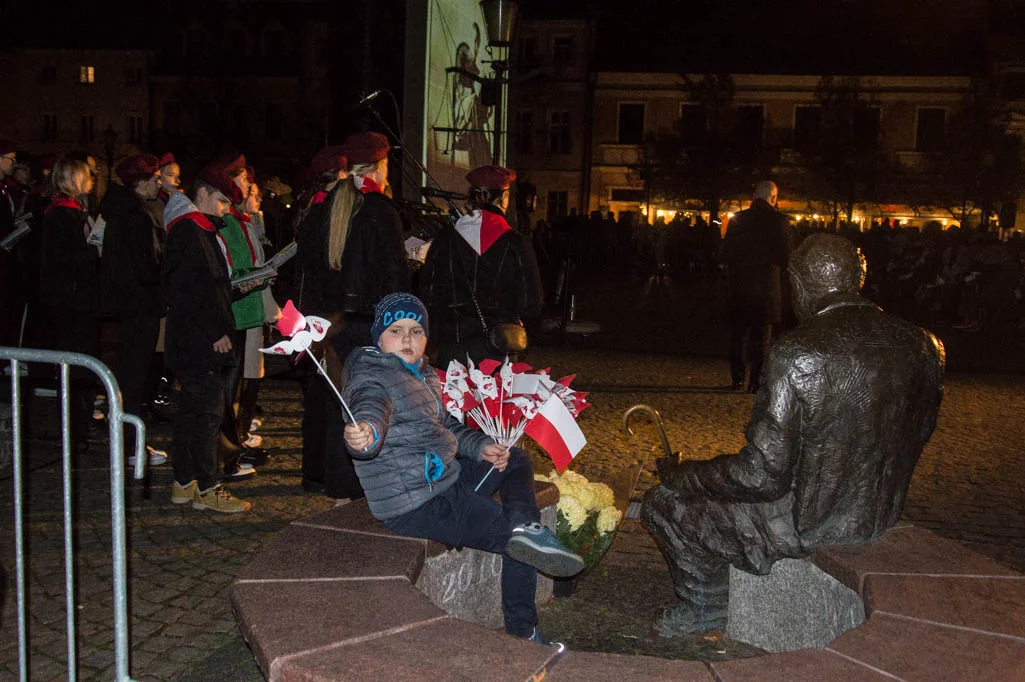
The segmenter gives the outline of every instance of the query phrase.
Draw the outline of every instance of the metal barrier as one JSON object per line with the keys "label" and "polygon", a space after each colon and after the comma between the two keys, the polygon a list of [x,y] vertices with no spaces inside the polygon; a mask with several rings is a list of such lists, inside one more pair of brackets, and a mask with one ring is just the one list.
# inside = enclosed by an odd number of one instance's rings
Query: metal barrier
{"label": "metal barrier", "polygon": [[71,500],[70,367],[77,366],[90,370],[102,381],[107,395],[110,454],[113,590],[115,669],[115,682],[132,682],[129,672],[129,632],[126,569],[126,544],[123,439],[123,423],[127,422],[135,428],[136,438],[134,478],[143,478],[148,457],[145,448],[145,425],[139,417],[123,412],[120,390],[111,370],[97,358],[79,353],[0,347],[0,361],[9,361],[11,386],[13,458],[13,494],[15,529],[19,673],[21,682],[28,682],[28,628],[26,608],[26,576],[23,509],[24,499],[23,481],[21,363],[43,363],[59,365],[62,437],[62,456],[67,632],[68,680],[77,680],[77,650],[75,628],[75,610],[73,530]]}

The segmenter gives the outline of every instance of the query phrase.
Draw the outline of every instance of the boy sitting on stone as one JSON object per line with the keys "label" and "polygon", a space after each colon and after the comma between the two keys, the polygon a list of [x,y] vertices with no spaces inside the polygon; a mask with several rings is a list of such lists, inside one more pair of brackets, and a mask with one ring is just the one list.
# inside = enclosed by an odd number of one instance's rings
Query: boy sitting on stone
{"label": "boy sitting on stone", "polygon": [[[537,629],[535,600],[537,570],[558,577],[573,576],[583,568],[583,559],[561,545],[550,530],[539,523],[540,515],[535,499],[532,463],[522,449],[499,446],[488,436],[461,424],[444,409],[441,384],[434,369],[424,359],[427,337],[427,311],[419,298],[402,292],[385,296],[377,305],[371,334],[378,346],[357,348],[347,358],[344,368],[344,396],[358,423],[345,427],[345,438],[372,514],[394,532],[404,536],[427,538],[455,547],[470,547],[503,554],[502,597],[506,633],[549,645]],[[495,471],[475,490],[493,464]],[[500,492],[501,506],[491,497],[496,490]]]}

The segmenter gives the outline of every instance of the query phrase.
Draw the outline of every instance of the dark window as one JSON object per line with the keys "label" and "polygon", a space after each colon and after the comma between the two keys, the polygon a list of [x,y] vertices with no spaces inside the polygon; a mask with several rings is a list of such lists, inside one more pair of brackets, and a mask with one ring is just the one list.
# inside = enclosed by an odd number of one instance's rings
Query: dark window
{"label": "dark window", "polygon": [[264,56],[268,58],[275,58],[287,56],[286,40],[285,31],[275,29],[265,31],[264,36]]}
{"label": "dark window", "polygon": [[94,139],[94,117],[89,115],[82,115],[80,118],[80,142],[92,142]]}
{"label": "dark window", "polygon": [[186,38],[186,54],[190,59],[195,60],[203,59],[206,55],[207,47],[207,37],[206,32],[198,28],[194,28],[187,31]]}
{"label": "dark window", "polygon": [[170,134],[178,134],[181,129],[181,115],[177,102],[171,101],[166,101],[163,106],[163,125],[164,131]]}
{"label": "dark window", "polygon": [[761,149],[763,142],[764,114],[762,105],[745,105],[737,107],[736,114],[736,127],[735,136],[739,143],[742,150],[755,151]]}
{"label": "dark window", "polygon": [[234,56],[242,55],[249,56],[248,46],[247,35],[242,29],[233,29],[228,35],[227,49],[230,54]]}
{"label": "dark window", "polygon": [[1025,73],[1008,73],[1003,75],[1003,81],[1002,94],[1004,98],[1012,100],[1018,100],[1025,99]]}
{"label": "dark window", "polygon": [[547,199],[547,216],[549,220],[564,217],[568,214],[568,191],[563,190],[559,191],[549,191]]}
{"label": "dark window", "polygon": [[265,132],[268,139],[277,141],[281,139],[283,130],[283,108],[281,103],[271,103],[266,106],[265,117]]}
{"label": "dark window", "polygon": [[549,112],[548,140],[548,153],[553,154],[563,154],[570,153],[572,146],[572,142],[569,115],[568,111],[561,110]]}
{"label": "dark window", "polygon": [[136,66],[129,66],[125,68],[125,82],[126,86],[135,87],[143,84],[143,71],[142,67]]}
{"label": "dark window", "polygon": [[43,138],[50,140],[58,138],[58,120],[56,114],[43,114],[42,116]]}
{"label": "dark window", "polygon": [[46,85],[51,85],[56,83],[57,79],[57,68],[53,65],[47,64],[42,67],[40,74],[40,83]]}
{"label": "dark window", "polygon": [[129,142],[133,144],[141,144],[144,139],[144,129],[142,116],[134,115],[128,115],[128,132]]}
{"label": "dark window", "polygon": [[611,189],[610,201],[620,202],[643,203],[646,201],[645,191],[642,189]]}
{"label": "dark window", "polygon": [[523,71],[531,70],[537,66],[536,47],[536,42],[534,37],[527,37],[519,39],[518,48],[520,68]]}
{"label": "dark window", "polygon": [[573,55],[574,43],[572,37],[560,37],[553,40],[553,62],[555,66],[566,66],[571,64],[573,60]]}
{"label": "dark window", "polygon": [[514,144],[517,152],[523,154],[532,154],[533,122],[532,112],[529,110],[520,110],[515,113],[515,119]]}
{"label": "dark window", "polygon": [[645,106],[643,103],[619,103],[618,137],[616,141],[620,144],[627,144],[638,145],[643,143]]}
{"label": "dark window", "polygon": [[684,104],[681,106],[680,125],[681,140],[685,146],[697,146],[703,139],[706,132],[706,112],[704,108],[698,105],[692,104]]}
{"label": "dark window", "polygon": [[853,127],[854,143],[857,149],[873,150],[878,148],[880,133],[880,109],[876,107],[859,107],[855,112]]}
{"label": "dark window", "polygon": [[793,149],[805,154],[813,154],[820,150],[821,138],[822,112],[821,107],[813,106],[798,106],[795,110],[795,119],[793,135]]}
{"label": "dark window", "polygon": [[934,152],[942,149],[945,142],[945,119],[946,111],[942,108],[921,108],[918,112],[918,116],[916,136],[916,150],[923,152]]}

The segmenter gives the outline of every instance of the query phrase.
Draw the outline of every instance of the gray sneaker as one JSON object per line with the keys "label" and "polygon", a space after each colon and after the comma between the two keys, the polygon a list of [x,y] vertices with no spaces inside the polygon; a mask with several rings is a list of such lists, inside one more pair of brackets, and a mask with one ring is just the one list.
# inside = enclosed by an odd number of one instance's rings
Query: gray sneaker
{"label": "gray sneaker", "polygon": [[548,527],[536,522],[516,526],[512,531],[512,536],[505,547],[505,553],[513,559],[534,567],[542,573],[556,577],[570,577],[580,572],[584,567],[583,559],[562,545]]}
{"label": "gray sneaker", "polygon": [[566,649],[564,644],[557,642],[551,642],[535,627],[532,634],[528,639],[533,642],[556,649],[559,654],[564,653]]}

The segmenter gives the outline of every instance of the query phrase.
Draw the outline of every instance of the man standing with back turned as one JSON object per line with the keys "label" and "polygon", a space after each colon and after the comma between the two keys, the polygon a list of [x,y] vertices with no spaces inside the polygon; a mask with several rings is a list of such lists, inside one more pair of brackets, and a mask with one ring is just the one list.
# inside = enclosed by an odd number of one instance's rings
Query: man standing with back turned
{"label": "man standing with back turned", "polygon": [[[778,326],[781,320],[782,276],[787,267],[788,247],[786,233],[787,218],[776,210],[778,188],[772,181],[763,181],[756,184],[752,202],[748,209],[739,212],[730,222],[723,245],[721,259],[727,270],[728,285],[729,357],[733,390],[740,390],[744,387],[745,369],[749,370],[747,387],[748,393],[757,393],[765,351],[771,339],[774,326]],[[745,337],[747,341],[747,363],[744,354]]]}

